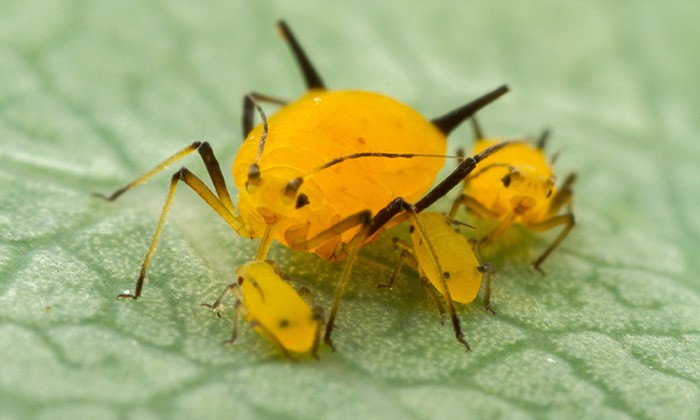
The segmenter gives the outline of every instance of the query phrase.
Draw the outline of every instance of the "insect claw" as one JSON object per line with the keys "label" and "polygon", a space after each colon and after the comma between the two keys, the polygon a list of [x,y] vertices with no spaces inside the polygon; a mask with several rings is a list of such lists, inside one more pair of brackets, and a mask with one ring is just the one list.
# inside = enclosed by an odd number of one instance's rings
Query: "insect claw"
{"label": "insect claw", "polygon": [[125,290],[125,291],[117,295],[117,299],[125,299],[129,298],[133,300],[137,300],[138,298],[139,297],[127,290]]}

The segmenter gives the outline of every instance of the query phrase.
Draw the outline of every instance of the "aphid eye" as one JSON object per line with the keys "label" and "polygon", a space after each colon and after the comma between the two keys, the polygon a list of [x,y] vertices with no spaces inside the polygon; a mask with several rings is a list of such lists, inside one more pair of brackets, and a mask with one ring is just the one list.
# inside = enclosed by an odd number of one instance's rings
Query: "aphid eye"
{"label": "aphid eye", "polygon": [[551,197],[553,191],[551,190],[553,189],[550,189],[547,191],[546,198],[550,198],[550,195]]}
{"label": "aphid eye", "polygon": [[415,230],[415,229],[414,225],[410,225],[409,228],[409,233],[413,233]]}
{"label": "aphid eye", "polygon": [[237,279],[237,283],[240,285],[242,285],[244,281],[244,277],[243,276],[239,276]]}
{"label": "aphid eye", "polygon": [[299,209],[309,204],[309,199],[307,195],[302,193],[297,196],[297,198],[295,206],[296,209]]}
{"label": "aphid eye", "polygon": [[502,184],[503,182],[504,187],[508,188],[511,182],[511,173],[507,174],[501,179]]}
{"label": "aphid eye", "polygon": [[288,183],[285,187],[283,194],[287,197],[292,199],[296,197],[298,191],[303,182],[303,178],[299,177],[298,177],[294,179],[288,182]]}
{"label": "aphid eye", "polygon": [[261,175],[259,166],[255,163],[251,164],[248,170],[246,186],[249,184],[252,185],[257,185],[260,183],[261,179]]}
{"label": "aphid eye", "polygon": [[278,325],[281,328],[285,328],[289,327],[290,323],[288,319],[280,319]]}
{"label": "aphid eye", "polygon": [[450,273],[446,271],[447,272],[443,272],[443,278],[445,279],[449,279],[450,277]]}

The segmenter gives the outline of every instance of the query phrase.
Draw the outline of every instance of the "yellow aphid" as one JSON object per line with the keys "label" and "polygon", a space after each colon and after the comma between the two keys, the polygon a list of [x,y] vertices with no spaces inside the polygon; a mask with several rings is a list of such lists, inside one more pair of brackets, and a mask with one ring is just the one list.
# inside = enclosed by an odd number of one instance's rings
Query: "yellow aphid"
{"label": "yellow aphid", "polygon": [[[425,208],[442,196],[473,170],[480,159],[498,150],[501,146],[467,159],[435,189],[424,195],[433,183],[444,162],[447,135],[464,120],[508,91],[507,86],[502,86],[440,117],[429,120],[407,106],[380,94],[361,91],[329,91],[286,24],[279,21],[278,28],[290,47],[306,81],[307,92],[295,101],[289,102],[256,93],[245,95],[243,107],[243,131],[245,139],[238,152],[233,167],[234,182],[239,191],[238,206],[234,205],[218,162],[208,142],[196,142],[167,159],[150,172],[103,198],[112,201],[128,190],[145,182],[169,165],[195,151],[201,155],[214,187],[214,192],[198,177],[184,167],[173,174],[165,203],[133,293],[127,290],[118,297],[137,299],[141,294],[150,260],[155,250],[177,187],[181,180],[192,189],[234,230],[243,237],[262,239],[254,260],[265,261],[273,239],[293,249],[314,253],[331,261],[346,259],[346,264],[337,285],[323,340],[331,346],[331,334],[343,292],[360,247],[373,240],[386,228],[401,221],[393,217],[404,210],[400,203],[416,201]],[[260,106],[259,101],[271,102],[282,107],[268,119]],[[256,111],[262,121],[256,128],[253,123]]]}
{"label": "yellow aphid", "polygon": [[[311,307],[301,295],[309,296],[305,287],[298,291],[291,287],[270,264],[264,261],[255,261],[241,265],[237,270],[237,281],[229,286],[215,303],[207,306],[213,309],[218,309],[227,291],[231,290],[236,298],[236,317],[239,313],[261,333],[276,343],[282,352],[291,357],[291,353],[309,353],[315,356],[320,337],[320,333],[323,322],[321,308],[317,306]],[[235,330],[229,342],[235,341]]]}
{"label": "yellow aphid", "polygon": [[[348,161],[318,172],[312,170],[334,159],[358,153],[374,152],[446,155],[446,138],[432,123],[410,108],[383,95],[358,91],[328,91],[315,89],[280,110],[268,119],[269,130],[263,152],[256,161],[263,125],[259,126],[250,133],[238,151],[233,167],[234,182],[239,191],[238,204],[242,222],[251,228],[255,237],[263,237],[266,230],[272,230],[274,238],[286,246],[314,252],[323,258],[334,261],[345,257],[342,245],[348,243],[360,228],[359,224],[336,234],[321,243],[309,246],[304,243],[340,221],[367,210],[373,215],[398,196],[410,202],[416,201],[430,188],[445,159],[431,158],[393,159],[366,158]],[[252,162],[257,162],[259,173],[257,182],[249,180],[249,170]],[[294,179],[303,180],[293,195],[283,193]],[[304,205],[298,205],[298,196],[304,197]]]}
{"label": "yellow aphid", "polygon": [[[464,204],[470,212],[482,219],[498,220],[499,224],[482,239],[482,243],[491,243],[513,224],[519,224],[535,232],[545,231],[561,225],[565,226],[557,237],[532,264],[541,273],[540,265],[568,234],[575,225],[575,218],[569,207],[573,196],[572,186],[575,180],[575,174],[570,174],[557,190],[553,162],[548,161],[544,153],[544,148],[548,134],[546,131],[536,145],[524,143],[512,144],[500,150],[498,154],[485,159],[478,169],[464,179],[464,194],[454,203],[450,216],[454,215],[460,205]],[[477,139],[472,153],[477,153],[501,142],[501,140],[484,138],[477,124],[473,123]],[[559,213],[565,207],[565,213]]]}
{"label": "yellow aphid", "polygon": [[[406,260],[419,271],[420,277],[429,295],[435,303],[442,317],[445,313],[440,302],[430,288],[430,284],[443,296],[452,320],[456,338],[469,350],[470,348],[464,337],[454,306],[454,302],[465,304],[473,301],[477,295],[483,282],[485,286],[484,297],[485,309],[491,312],[490,303],[490,279],[492,272],[491,264],[481,263],[478,250],[475,243],[470,243],[464,236],[457,232],[451,220],[443,214],[435,212],[426,212],[412,215],[409,228],[412,245],[395,238],[396,246],[403,249],[401,261]],[[401,268],[400,263],[389,283],[381,287],[391,287]]]}

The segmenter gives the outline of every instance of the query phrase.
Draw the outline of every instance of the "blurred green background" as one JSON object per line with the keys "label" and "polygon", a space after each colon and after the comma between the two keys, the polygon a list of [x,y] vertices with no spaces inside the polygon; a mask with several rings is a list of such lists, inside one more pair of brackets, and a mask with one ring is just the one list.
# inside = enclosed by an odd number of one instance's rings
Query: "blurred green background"
{"label": "blurred green background", "polygon": [[[0,7],[0,418],[323,418],[697,418],[700,408],[700,261],[699,254],[700,105],[699,2],[533,2],[477,1],[406,2],[160,1],[5,1]],[[547,277],[538,276],[527,264],[553,233],[534,238],[515,231],[517,245],[500,255],[493,293],[496,317],[485,315],[479,303],[458,309],[473,351],[466,354],[454,340],[449,324],[441,327],[433,308],[408,269],[392,293],[378,293],[374,286],[390,277],[396,257],[388,235],[362,252],[340,314],[335,353],[323,347],[320,361],[289,362],[246,325],[234,347],[220,345],[231,325],[198,305],[211,300],[232,278],[236,266],[254,256],[257,243],[237,237],[186,188],[180,189],[141,301],[119,302],[113,296],[133,283],[165,195],[170,171],[111,205],[90,197],[90,191],[111,191],[195,139],[210,141],[224,166],[229,168],[240,140],[241,97],[250,89],[292,99],[304,90],[301,78],[273,23],[282,16],[290,23],[330,87],[377,90],[403,101],[431,118],[506,81],[513,91],[480,115],[484,129],[496,136],[535,135],[544,127],[552,127],[551,151],[561,150],[558,171],[579,173],[575,202],[578,226],[546,264]],[[328,305],[341,266],[275,246],[271,256],[292,276],[306,283]],[[464,127],[451,137],[450,150],[471,144],[470,132]],[[203,166],[194,157],[184,164],[200,174]]]}

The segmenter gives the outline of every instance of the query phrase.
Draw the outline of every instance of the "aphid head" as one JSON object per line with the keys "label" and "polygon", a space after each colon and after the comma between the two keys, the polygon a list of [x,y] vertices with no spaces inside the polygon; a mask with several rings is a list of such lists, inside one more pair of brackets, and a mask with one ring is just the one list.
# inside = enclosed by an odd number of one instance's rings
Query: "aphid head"
{"label": "aphid head", "polygon": [[508,194],[513,211],[517,214],[524,214],[540,206],[550,198],[554,191],[555,181],[555,176],[544,177],[534,169],[526,165],[510,166],[507,173],[501,179],[501,183]]}
{"label": "aphid head", "polygon": [[303,208],[310,203],[308,195],[300,191],[303,183],[303,178],[288,168],[279,168],[262,172],[257,164],[253,163],[250,167],[245,187],[249,197],[250,202],[260,216],[264,219],[266,224],[271,225],[279,223],[281,218],[293,218],[296,210]]}

